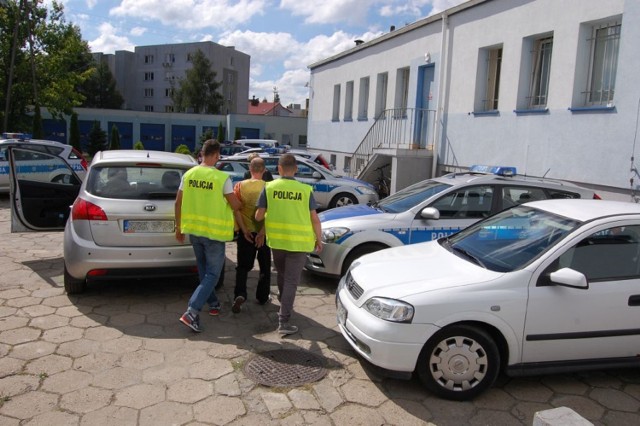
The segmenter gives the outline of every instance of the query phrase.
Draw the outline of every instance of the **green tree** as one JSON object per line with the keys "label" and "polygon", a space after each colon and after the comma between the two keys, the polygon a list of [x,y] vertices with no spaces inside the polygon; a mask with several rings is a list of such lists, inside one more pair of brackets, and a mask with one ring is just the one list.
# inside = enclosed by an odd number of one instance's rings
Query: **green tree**
{"label": "green tree", "polygon": [[112,109],[121,109],[124,99],[117,89],[115,79],[107,64],[103,62],[99,62],[88,77],[80,87],[79,90],[85,98],[82,104],[83,107],[91,108]]}
{"label": "green tree", "polygon": [[10,123],[12,128],[27,128],[34,124],[30,113],[34,105],[40,105],[46,107],[54,118],[61,119],[72,112],[72,108],[81,104],[83,96],[77,89],[88,76],[93,66],[93,60],[87,43],[82,40],[79,28],[65,21],[63,6],[59,1],[52,1],[48,9],[42,0],[4,0],[0,12],[0,84],[0,106],[2,110],[2,129],[6,131]]}
{"label": "green tree", "polygon": [[185,112],[190,111],[201,114],[219,114],[223,104],[223,97],[217,90],[221,86],[221,82],[216,81],[216,72],[212,70],[211,63],[205,56],[202,51],[197,50],[192,57],[192,68],[185,72],[185,77],[178,81],[179,87],[173,89],[172,98],[175,112]]}
{"label": "green tree", "polygon": [[110,145],[109,149],[112,150],[117,150],[121,148],[119,131],[116,125],[114,124],[111,129]]}
{"label": "green tree", "polygon": [[192,154],[187,145],[183,144],[177,146],[175,150],[176,153],[179,153],[188,155],[192,155]]}
{"label": "green tree", "polygon": [[143,143],[141,141],[137,141],[133,146],[133,149],[136,150],[143,150],[145,149]]}
{"label": "green tree", "polygon": [[218,127],[217,140],[222,143],[222,142],[226,141],[224,128],[222,122],[220,122]]}
{"label": "green tree", "polygon": [[89,134],[89,145],[88,152],[90,157],[92,157],[98,152],[103,150],[107,148],[107,136],[105,131],[101,129],[100,125],[98,121],[94,121],[94,122]]}
{"label": "green tree", "polygon": [[75,148],[79,151],[82,152],[80,144],[80,132],[78,120],[78,114],[74,112],[70,118],[70,127],[69,140],[69,144]]}
{"label": "green tree", "polygon": [[241,132],[240,128],[236,127],[235,129],[235,133],[234,140],[237,140],[241,138]]}
{"label": "green tree", "polygon": [[32,137],[35,139],[43,139],[44,135],[42,119],[41,113],[40,106],[36,104],[34,110],[33,122],[32,129]]}

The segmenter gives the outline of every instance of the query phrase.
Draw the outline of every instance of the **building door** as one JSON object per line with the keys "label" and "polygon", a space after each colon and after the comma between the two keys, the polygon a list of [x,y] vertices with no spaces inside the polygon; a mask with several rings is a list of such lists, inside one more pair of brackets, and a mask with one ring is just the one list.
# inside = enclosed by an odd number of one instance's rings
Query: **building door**
{"label": "building door", "polygon": [[432,136],[433,130],[433,124],[428,112],[433,109],[434,102],[433,98],[434,84],[434,76],[435,68],[434,64],[430,64],[419,67],[418,73],[417,92],[416,101],[415,124],[414,144],[418,144],[420,148],[426,148],[428,142]]}

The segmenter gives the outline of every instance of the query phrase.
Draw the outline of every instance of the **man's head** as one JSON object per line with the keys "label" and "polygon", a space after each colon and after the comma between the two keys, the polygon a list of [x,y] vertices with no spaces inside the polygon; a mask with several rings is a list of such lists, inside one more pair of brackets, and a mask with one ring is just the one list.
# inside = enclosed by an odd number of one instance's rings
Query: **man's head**
{"label": "man's head", "polygon": [[297,171],[297,164],[295,156],[291,154],[284,154],[279,158],[278,165],[279,174],[282,176],[290,176],[288,177],[294,176]]}
{"label": "man's head", "polygon": [[250,162],[254,159],[259,157],[259,154],[255,152],[252,152],[254,153],[250,153],[247,157],[247,160]]}
{"label": "man's head", "polygon": [[259,157],[256,157],[251,160],[249,167],[249,169],[252,174],[255,173],[259,173],[260,175],[264,172],[265,168],[265,164],[263,159]]}
{"label": "man's head", "polygon": [[214,165],[219,158],[220,152],[220,143],[216,140],[210,139],[205,141],[202,147],[203,162],[210,166]]}

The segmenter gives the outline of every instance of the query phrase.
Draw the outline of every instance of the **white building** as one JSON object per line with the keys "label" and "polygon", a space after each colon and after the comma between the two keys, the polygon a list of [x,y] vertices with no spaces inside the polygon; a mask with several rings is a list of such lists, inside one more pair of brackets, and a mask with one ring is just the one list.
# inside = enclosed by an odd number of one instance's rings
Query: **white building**
{"label": "white building", "polygon": [[636,141],[640,108],[640,85],[635,80],[640,68],[640,57],[636,50],[640,35],[640,0],[472,0],[444,12],[392,31],[375,40],[359,44],[350,50],[311,65],[308,145],[334,159],[338,169],[344,168],[371,180],[375,168],[384,163],[391,163],[392,190],[445,171],[463,170],[474,164],[495,164],[516,166],[520,174],[557,178],[628,195],[630,191],[630,178],[634,178],[633,189],[640,189],[640,176],[632,171],[640,161],[632,161],[640,147],[640,141]]}

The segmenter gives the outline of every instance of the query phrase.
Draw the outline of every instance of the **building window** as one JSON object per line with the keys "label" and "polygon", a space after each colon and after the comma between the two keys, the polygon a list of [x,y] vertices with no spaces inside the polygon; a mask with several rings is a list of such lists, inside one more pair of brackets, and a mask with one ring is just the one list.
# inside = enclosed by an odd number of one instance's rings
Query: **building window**
{"label": "building window", "polygon": [[358,112],[358,120],[367,120],[368,118],[369,89],[369,81],[370,81],[369,77],[365,77],[360,79],[359,95]]}
{"label": "building window", "polygon": [[189,52],[188,54],[187,52],[186,61],[188,62],[192,62],[192,56],[193,54]]}
{"label": "building window", "polygon": [[395,102],[396,114],[395,112],[396,117],[406,117],[406,111],[408,104],[410,70],[407,66],[407,68],[402,68],[397,70],[396,93]]}
{"label": "building window", "polygon": [[353,113],[353,102],[354,82],[350,81],[346,83],[345,101],[344,120],[347,121],[351,121]]}
{"label": "building window", "polygon": [[152,88],[145,88],[144,91],[144,96],[148,98],[149,97],[153,97],[154,95],[154,89]]}
{"label": "building window", "polygon": [[549,82],[553,43],[553,37],[540,38],[534,42],[532,53],[532,64],[531,81],[529,93],[529,108],[534,109],[546,108],[548,98]]}
{"label": "building window", "polygon": [[174,92],[174,89],[172,88],[166,88],[165,91],[165,97],[172,97]]}
{"label": "building window", "polygon": [[307,145],[307,136],[305,135],[299,135],[298,138],[298,145],[301,147],[306,147]]}
{"label": "building window", "polygon": [[170,81],[171,81],[175,80],[175,76],[173,72],[169,71],[168,71],[166,72],[165,73],[165,80]]}
{"label": "building window", "polygon": [[591,47],[590,74],[589,75],[587,93],[587,105],[608,105],[614,98],[615,86],[620,38],[621,24],[616,23],[612,23],[593,28]]}
{"label": "building window", "polygon": [[502,53],[502,46],[496,47],[480,49],[478,67],[478,89],[476,92],[476,102],[474,108],[475,111],[498,111],[498,106]]}
{"label": "building window", "polygon": [[146,112],[153,112],[154,110],[153,106],[151,105],[145,105],[144,109],[145,109]]}
{"label": "building window", "polygon": [[165,64],[169,64],[170,65],[174,63],[175,63],[175,54],[171,53],[167,53],[166,55],[165,53]]}
{"label": "building window", "polygon": [[230,57],[230,66],[232,66],[233,68],[234,64],[234,57]]}
{"label": "building window", "polygon": [[153,64],[154,62],[154,55],[145,55],[144,58],[144,63],[147,64]]}
{"label": "building window", "polygon": [[376,95],[375,112],[375,118],[379,118],[386,108],[387,98],[388,72],[378,74],[377,79]]}
{"label": "building window", "polygon": [[154,73],[152,72],[145,72],[144,75],[144,80],[147,81],[153,81],[154,79]]}
{"label": "building window", "polygon": [[340,84],[336,84],[338,85],[334,85],[333,102],[333,108],[332,119],[333,121],[337,121],[339,120],[340,110],[340,106],[341,88]]}
{"label": "building window", "polygon": [[173,105],[165,105],[165,112],[169,113],[174,112],[174,108]]}

